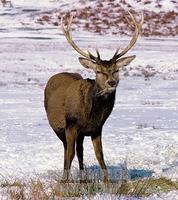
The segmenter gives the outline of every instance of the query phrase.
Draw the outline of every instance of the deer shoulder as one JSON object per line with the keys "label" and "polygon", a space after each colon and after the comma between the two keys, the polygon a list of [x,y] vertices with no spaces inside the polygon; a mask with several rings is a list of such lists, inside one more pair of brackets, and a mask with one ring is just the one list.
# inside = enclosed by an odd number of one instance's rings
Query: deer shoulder
{"label": "deer shoulder", "polygon": [[94,80],[86,79],[80,79],[69,86],[66,93],[65,108],[66,119],[67,121],[74,120],[79,124],[83,124],[87,123],[92,107],[92,103],[95,87],[95,82]]}

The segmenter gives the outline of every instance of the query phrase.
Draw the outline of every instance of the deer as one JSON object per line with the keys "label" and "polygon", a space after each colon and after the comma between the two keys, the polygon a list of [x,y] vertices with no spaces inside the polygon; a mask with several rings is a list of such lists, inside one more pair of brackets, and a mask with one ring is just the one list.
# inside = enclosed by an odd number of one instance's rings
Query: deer
{"label": "deer", "polygon": [[12,8],[13,6],[11,1],[9,0],[1,0],[2,6],[5,7],[6,7],[6,5]]}
{"label": "deer", "polygon": [[80,74],[76,73],[63,72],[54,75],[49,79],[45,88],[44,96],[44,104],[48,120],[50,125],[58,137],[62,141],[64,148],[64,160],[63,181],[68,181],[70,172],[71,164],[75,155],[76,150],[79,166],[80,173],[84,170],[83,155],[83,147],[84,137],[87,136],[91,137],[95,154],[103,173],[103,182],[107,183],[110,181],[109,174],[104,159],[102,144],[102,132],[103,126],[113,109],[115,101],[116,89],[119,83],[119,71],[129,64],[135,59],[136,55],[123,57],[135,44],[140,33],[144,21],[143,12],[140,21],[137,21],[130,11],[128,13],[130,17],[125,17],[133,30],[132,37],[128,45],[122,50],[117,49],[113,57],[108,60],[102,60],[99,52],[96,48],[96,56],[89,51],[86,52],[79,48],[72,38],[71,31],[71,27],[73,16],[70,15],[66,24],[63,17],[61,17],[61,25],[62,31],[68,42],[76,52],[80,54],[79,61],[82,66],[87,69],[93,70],[95,74],[95,79],[84,79]]}

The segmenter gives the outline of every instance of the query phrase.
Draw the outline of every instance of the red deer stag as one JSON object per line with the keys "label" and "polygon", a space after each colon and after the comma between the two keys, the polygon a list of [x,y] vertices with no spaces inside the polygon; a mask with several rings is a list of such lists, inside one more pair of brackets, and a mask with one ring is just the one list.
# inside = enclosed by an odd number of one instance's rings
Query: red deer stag
{"label": "red deer stag", "polygon": [[134,30],[130,43],[119,53],[119,49],[110,60],[102,60],[98,51],[96,49],[97,56],[95,56],[88,51],[87,53],[80,49],[74,42],[70,33],[72,21],[73,17],[71,15],[66,28],[63,22],[63,18],[61,18],[61,22],[62,30],[68,42],[82,57],[79,57],[80,64],[86,68],[92,69],[95,72],[96,76],[95,80],[87,79],[83,79],[81,75],[76,73],[59,73],[51,77],[48,82],[45,89],[45,107],[50,125],[59,138],[63,142],[64,148],[64,169],[63,180],[68,181],[71,164],[75,154],[75,146],[79,163],[79,169],[84,170],[83,159],[83,142],[85,136],[91,136],[92,141],[96,157],[103,171],[104,177],[104,182],[108,182],[109,178],[106,166],[103,157],[102,142],[101,138],[103,125],[110,114],[113,108],[115,100],[116,87],[118,86],[119,80],[119,70],[128,65],[136,56],[121,57],[124,55],[133,47],[136,42],[144,20],[142,15],[141,19],[138,23],[129,11],[130,19],[126,18]]}

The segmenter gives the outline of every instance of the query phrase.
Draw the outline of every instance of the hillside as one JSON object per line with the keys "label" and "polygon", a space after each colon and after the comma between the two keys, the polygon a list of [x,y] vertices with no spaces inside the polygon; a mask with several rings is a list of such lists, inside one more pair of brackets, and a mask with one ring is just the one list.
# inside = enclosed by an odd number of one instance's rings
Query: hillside
{"label": "hillside", "polygon": [[51,24],[55,26],[58,26],[60,22],[60,16],[71,13],[75,16],[74,25],[74,29],[88,31],[97,33],[103,35],[107,34],[111,34],[115,35],[120,34],[127,35],[130,29],[125,18],[127,12],[125,11],[130,10],[133,14],[138,15],[142,12],[144,13],[145,21],[142,32],[143,36],[178,36],[178,2],[174,0],[156,0],[152,1],[144,0],[145,1],[137,0],[136,1],[130,0],[117,0],[113,1],[109,0],[99,1],[87,1],[81,0],[76,3],[67,3],[58,5],[56,1],[56,8],[43,12],[39,14],[35,17],[36,22],[43,25],[47,24]]}

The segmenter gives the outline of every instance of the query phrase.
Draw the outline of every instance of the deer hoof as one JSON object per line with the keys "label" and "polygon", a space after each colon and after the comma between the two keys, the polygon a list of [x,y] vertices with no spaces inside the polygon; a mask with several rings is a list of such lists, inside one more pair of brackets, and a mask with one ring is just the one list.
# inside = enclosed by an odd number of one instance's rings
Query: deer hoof
{"label": "deer hoof", "polygon": [[109,184],[111,182],[109,177],[108,176],[104,176],[103,178],[103,182],[106,184]]}

